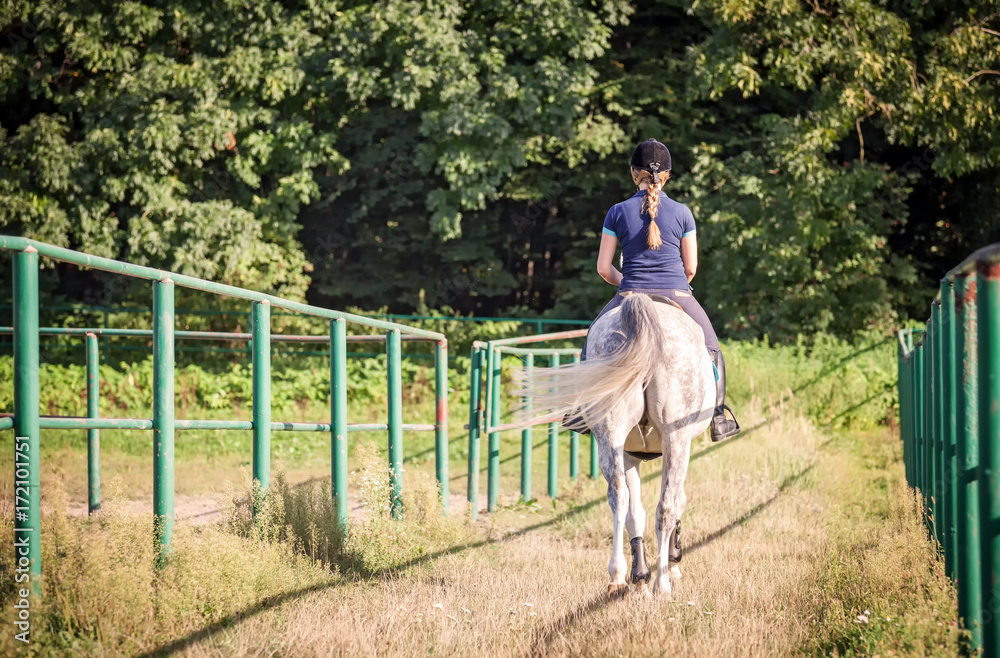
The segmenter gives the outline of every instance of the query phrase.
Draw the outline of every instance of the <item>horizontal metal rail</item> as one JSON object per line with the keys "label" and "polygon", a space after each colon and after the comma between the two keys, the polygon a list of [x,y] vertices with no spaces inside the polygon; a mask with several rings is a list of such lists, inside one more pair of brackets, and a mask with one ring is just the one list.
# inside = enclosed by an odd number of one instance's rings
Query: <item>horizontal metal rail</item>
{"label": "horizontal metal rail", "polygon": [[494,348],[502,346],[518,345],[530,343],[585,337],[590,329],[588,328],[572,330],[547,334],[514,337],[486,342],[477,341],[473,344],[485,347],[488,345]]}
{"label": "horizontal metal rail", "polygon": [[[72,328],[48,327],[39,329],[39,335],[85,337],[88,333],[97,336],[152,338],[153,330],[137,329]],[[174,331],[175,338],[193,340],[246,342],[252,340],[251,333],[189,331]],[[318,343],[330,343],[330,336],[314,335],[294,335],[272,334],[270,338],[271,342]],[[345,338],[347,343],[386,343],[386,336],[382,334],[373,335],[349,335]],[[422,336],[400,336],[403,342],[437,342],[439,339]],[[13,327],[0,327],[0,335],[13,335]]]}
{"label": "horizontal metal rail", "polygon": [[899,344],[900,356],[904,358],[909,358],[915,348],[913,344],[917,336],[922,336],[925,330],[917,328],[912,329],[902,330],[897,331],[897,336]]}
{"label": "horizontal metal rail", "polygon": [[539,425],[545,425],[562,420],[562,414],[550,414],[523,421],[500,424],[495,426],[486,426],[482,430],[484,434],[488,434],[499,433],[507,431],[522,430]]}
{"label": "horizontal metal rail", "polygon": [[21,237],[0,235],[0,250],[21,251],[32,248],[40,255],[59,261],[145,280],[163,282],[168,281],[178,286],[254,302],[267,302],[273,307],[331,320],[341,319],[365,326],[438,340],[446,340],[443,334],[389,322],[375,320],[362,316],[291,301],[272,295],[247,290],[225,284],[221,284],[194,277],[91,255]]}
{"label": "horizontal metal rail", "polygon": [[[362,316],[376,319],[412,321],[416,320],[448,322],[460,322],[499,323],[512,322],[527,324],[584,326],[590,324],[589,320],[550,318],[538,318],[479,316],[443,316],[396,314],[365,314]],[[107,306],[44,305],[40,307],[41,310],[61,312],[116,313],[150,314],[148,309],[136,307]],[[249,316],[249,312],[243,311],[212,309],[190,309],[176,308],[176,315],[224,316],[233,315]],[[285,317],[297,315],[293,313],[273,313],[271,317]],[[0,304],[0,309],[12,309],[12,304]]]}
{"label": "horizontal metal rail", "polygon": [[[957,266],[948,271],[944,278],[946,281],[953,283],[955,279],[974,272],[977,266],[983,264],[991,264],[1000,263],[1000,243],[995,243],[981,248],[975,251]],[[940,290],[935,298],[940,300]]]}
{"label": "horizontal metal rail", "polygon": [[43,417],[39,421],[39,428],[44,429],[106,429],[139,430],[152,430],[154,425],[153,419],[113,418],[56,417]]}
{"label": "horizontal metal rail", "polygon": [[[136,430],[150,430],[154,427],[152,419],[130,418],[101,418],[62,416],[41,416],[40,421],[40,429],[82,430],[101,429]],[[188,420],[176,419],[175,430],[253,430],[255,426],[254,421],[197,420]],[[333,429],[331,423],[313,423],[271,421],[269,425],[271,431],[329,432]],[[347,428],[348,432],[385,431],[389,426],[385,423],[348,423]],[[434,424],[409,424],[405,423],[400,426],[403,431],[434,431],[438,427]],[[13,415],[3,415],[0,419],[0,429],[8,429],[13,427],[15,419]]]}
{"label": "horizontal metal rail", "polygon": [[522,348],[506,346],[495,347],[495,351],[499,353],[524,356],[529,355],[540,355],[542,356],[555,354],[560,355],[580,355],[582,350],[579,348],[555,348],[551,349],[539,348]]}

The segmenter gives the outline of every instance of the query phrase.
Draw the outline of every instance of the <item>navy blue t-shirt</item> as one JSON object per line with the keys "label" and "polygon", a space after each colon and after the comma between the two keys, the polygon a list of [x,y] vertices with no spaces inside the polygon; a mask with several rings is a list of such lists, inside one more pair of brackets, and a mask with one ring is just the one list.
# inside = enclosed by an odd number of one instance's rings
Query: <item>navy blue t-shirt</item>
{"label": "navy blue t-shirt", "polygon": [[694,218],[688,207],[671,199],[661,192],[660,203],[655,221],[661,232],[662,244],[658,250],[650,249],[647,245],[646,222],[641,212],[646,190],[641,190],[632,197],[613,206],[608,212],[604,221],[603,232],[618,239],[623,254],[622,273],[623,277],[619,290],[689,289],[680,254],[681,237],[695,234]]}

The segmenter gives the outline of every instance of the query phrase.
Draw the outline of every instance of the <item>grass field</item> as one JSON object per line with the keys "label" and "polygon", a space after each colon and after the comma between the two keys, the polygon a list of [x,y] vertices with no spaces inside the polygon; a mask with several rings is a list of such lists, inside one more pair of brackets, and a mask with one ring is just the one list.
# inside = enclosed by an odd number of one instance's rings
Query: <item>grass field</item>
{"label": "grass field", "polygon": [[[505,439],[501,510],[470,525],[461,514],[441,518],[433,496],[431,436],[411,442],[406,480],[408,518],[402,523],[384,519],[385,473],[374,436],[352,455],[352,492],[371,511],[353,524],[346,546],[323,550],[323,540],[341,541],[329,524],[329,499],[317,485],[292,486],[326,470],[324,437],[301,438],[287,473],[287,516],[277,523],[299,524],[295,533],[239,531],[239,523],[178,526],[174,557],[163,573],[154,571],[151,523],[128,510],[127,499],[146,496],[148,433],[107,441],[105,512],[91,521],[66,517],[62,481],[71,499],[80,493],[82,467],[77,440],[49,448],[51,458],[62,454],[62,475],[48,472],[44,553],[46,598],[36,617],[33,653],[88,655],[484,655],[664,655],[953,655],[958,641],[954,595],[931,548],[915,505],[903,485],[898,439],[886,429],[863,433],[816,429],[790,407],[766,407],[753,396],[739,410],[747,432],[735,441],[712,446],[704,437],[694,446],[687,488],[681,587],[670,602],[634,594],[616,602],[605,598],[611,529],[603,481],[562,479],[559,500],[517,501],[518,434]],[[248,457],[248,444],[209,462],[209,446],[179,448],[178,489],[194,495],[209,489],[224,494],[223,483]],[[658,463],[643,465],[644,505],[651,511],[658,495]],[[454,491],[464,491],[463,441],[454,441],[451,465]],[[535,492],[544,493],[544,447],[536,447]],[[0,654],[16,650],[11,632],[0,638]],[[9,602],[12,583],[4,566],[0,591]],[[11,537],[9,502],[1,535]],[[0,546],[3,565],[10,565],[11,546]],[[649,520],[646,545],[656,548]],[[457,417],[451,435],[462,436]]]}

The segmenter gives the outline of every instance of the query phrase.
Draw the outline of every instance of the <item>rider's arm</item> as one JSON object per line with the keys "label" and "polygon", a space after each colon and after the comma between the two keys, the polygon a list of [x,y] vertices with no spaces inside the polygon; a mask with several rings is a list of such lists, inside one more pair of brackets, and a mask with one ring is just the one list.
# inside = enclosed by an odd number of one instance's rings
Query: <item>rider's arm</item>
{"label": "rider's arm", "polygon": [[621,284],[622,276],[618,269],[614,267],[613,261],[618,245],[618,238],[603,232],[597,263],[597,270],[600,276],[606,281],[612,285],[617,286]]}
{"label": "rider's arm", "polygon": [[681,238],[681,256],[687,281],[690,283],[696,274],[698,263],[696,234],[693,232]]}

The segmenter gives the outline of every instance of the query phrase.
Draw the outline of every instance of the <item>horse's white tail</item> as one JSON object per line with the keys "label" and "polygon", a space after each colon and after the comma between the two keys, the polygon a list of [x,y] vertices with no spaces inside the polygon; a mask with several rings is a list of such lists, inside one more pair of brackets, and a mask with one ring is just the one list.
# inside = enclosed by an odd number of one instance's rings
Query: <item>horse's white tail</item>
{"label": "horse's white tail", "polygon": [[626,297],[620,307],[621,331],[615,333],[622,341],[605,355],[590,354],[586,361],[557,368],[536,369],[526,378],[523,393],[532,397],[535,411],[548,415],[570,412],[581,415],[577,422],[567,425],[572,429],[581,429],[585,426],[593,427],[621,402],[637,383],[645,387],[654,369],[662,363],[663,345],[659,316],[654,303],[647,295],[634,293]]}

